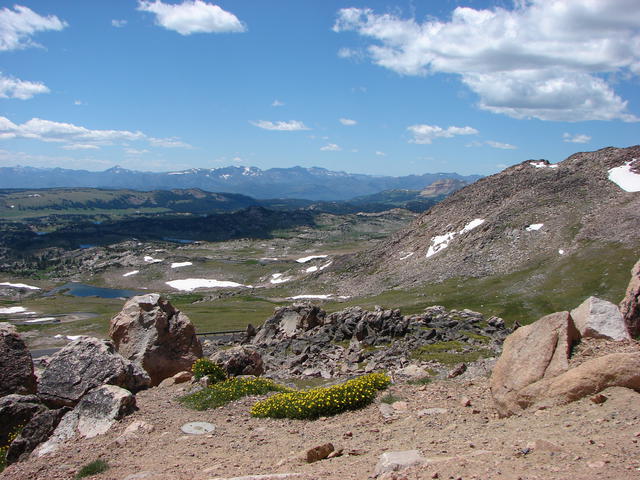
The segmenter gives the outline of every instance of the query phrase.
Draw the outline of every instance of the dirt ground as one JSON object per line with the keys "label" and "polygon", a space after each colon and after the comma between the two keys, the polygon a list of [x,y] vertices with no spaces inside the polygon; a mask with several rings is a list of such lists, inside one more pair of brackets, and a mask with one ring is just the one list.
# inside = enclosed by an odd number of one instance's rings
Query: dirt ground
{"label": "dirt ground", "polygon": [[[138,411],[119,422],[106,434],[90,439],[74,439],[54,454],[8,467],[0,478],[8,480],[38,480],[73,479],[81,467],[93,460],[104,459],[111,468],[93,478],[104,480],[206,480],[261,475],[253,478],[340,479],[371,479],[381,453],[417,449],[427,461],[424,465],[382,475],[387,479],[520,479],[623,480],[640,478],[640,394],[624,388],[610,388],[603,392],[608,400],[598,405],[586,398],[565,406],[533,411],[505,419],[499,419],[492,405],[486,376],[470,379],[439,380],[427,385],[394,384],[367,408],[313,421],[261,419],[250,417],[248,410],[256,398],[246,398],[215,410],[200,412],[187,409],[175,400],[188,388],[185,384],[150,389],[137,394]],[[301,458],[308,449],[328,442],[343,450],[343,455],[309,464]],[[183,424],[194,421],[212,422],[216,428],[211,434],[185,435],[180,428]],[[153,430],[136,434],[116,442],[127,426],[137,420],[153,425]],[[380,398],[388,392],[399,398],[390,417],[384,415]],[[432,408],[447,409],[443,412],[423,411]]]}

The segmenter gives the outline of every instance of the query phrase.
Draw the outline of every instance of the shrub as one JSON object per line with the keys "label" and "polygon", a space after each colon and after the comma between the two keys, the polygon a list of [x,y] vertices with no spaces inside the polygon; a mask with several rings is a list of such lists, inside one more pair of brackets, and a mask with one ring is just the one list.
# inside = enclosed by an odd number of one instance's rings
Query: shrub
{"label": "shrub", "polygon": [[260,378],[245,378],[235,377],[216,383],[197,392],[183,396],[178,400],[187,407],[197,410],[203,410],[216,408],[248,395],[262,395],[272,391],[284,392],[289,390],[288,388],[277,384],[270,379]]}
{"label": "shrub", "polygon": [[402,398],[391,393],[387,393],[379,400],[383,403],[391,404],[403,400]]}
{"label": "shrub", "polygon": [[196,381],[206,376],[210,379],[211,383],[216,383],[225,380],[227,377],[225,370],[220,366],[207,358],[201,358],[196,360],[192,366],[192,372]]}
{"label": "shrub", "polygon": [[109,466],[105,461],[101,460],[96,460],[89,463],[82,467],[77,473],[75,478],[79,479],[101,473],[107,470]]}
{"label": "shrub", "polygon": [[329,387],[314,388],[309,390],[280,393],[254,404],[251,410],[251,415],[258,417],[304,419],[311,419],[340,413],[347,410],[352,410],[364,407],[372,402],[376,395],[377,391],[385,388],[390,384],[389,376],[379,373],[373,373]]}

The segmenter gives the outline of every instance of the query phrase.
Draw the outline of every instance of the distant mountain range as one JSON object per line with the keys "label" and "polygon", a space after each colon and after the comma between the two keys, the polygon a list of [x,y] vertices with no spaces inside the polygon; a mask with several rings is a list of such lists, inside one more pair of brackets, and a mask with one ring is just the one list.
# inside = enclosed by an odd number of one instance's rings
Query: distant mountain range
{"label": "distant mountain range", "polygon": [[143,191],[197,188],[209,192],[224,192],[241,194],[260,199],[277,198],[300,198],[312,200],[345,200],[360,196],[370,195],[387,190],[421,190],[436,181],[449,179],[471,184],[482,177],[478,175],[465,176],[455,173],[438,173],[397,177],[389,176],[376,176],[332,171],[319,167],[305,168],[301,167],[262,169],[254,167],[244,167],[234,166],[210,169],[197,168],[170,172],[145,172],[125,169],[118,166],[99,172],[54,168],[47,169],[31,167],[16,166],[0,168],[0,188],[29,188],[84,187],[139,190]]}

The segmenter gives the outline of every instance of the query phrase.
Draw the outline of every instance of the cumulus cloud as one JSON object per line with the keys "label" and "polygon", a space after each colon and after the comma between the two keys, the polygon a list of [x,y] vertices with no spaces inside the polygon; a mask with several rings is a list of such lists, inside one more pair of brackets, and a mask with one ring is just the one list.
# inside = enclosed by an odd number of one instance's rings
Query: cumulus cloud
{"label": "cumulus cloud", "polygon": [[112,20],[111,21],[111,25],[116,28],[121,28],[127,25],[127,20],[121,19],[114,19]]}
{"label": "cumulus cloud", "polygon": [[242,32],[246,31],[245,25],[233,14],[224,10],[215,4],[207,3],[201,0],[186,0],[180,4],[166,4],[159,0],[154,1],[138,0],[138,10],[155,14],[157,24],[169,30],[175,31],[182,35],[189,35],[195,33],[219,33]]}
{"label": "cumulus cloud", "polygon": [[591,137],[585,134],[574,134],[566,133],[566,131],[563,135],[563,141],[569,143],[588,143],[591,139]]}
{"label": "cumulus cloud", "polygon": [[15,124],[7,118],[0,116],[0,138],[5,139],[21,138],[65,144],[61,147],[68,150],[95,149],[101,146],[112,145],[126,145],[130,142],[137,141],[145,141],[154,146],[169,147],[178,147],[188,148],[189,145],[174,138],[162,139],[150,137],[139,131],[134,132],[125,130],[94,130],[68,123],[58,122],[37,118],[33,118],[22,124]]}
{"label": "cumulus cloud", "polygon": [[274,122],[263,120],[249,122],[257,127],[267,130],[284,131],[291,131],[310,130],[303,122],[295,120],[287,121],[280,121]]}
{"label": "cumulus cloud", "polygon": [[280,101],[277,99],[276,99],[272,102],[271,106],[273,107],[277,107],[284,106],[285,104],[284,102]]}
{"label": "cumulus cloud", "polygon": [[353,126],[357,124],[357,121],[352,119],[344,118],[340,118],[339,121],[342,125],[349,126]]}
{"label": "cumulus cloud", "polygon": [[16,50],[36,46],[40,46],[31,39],[35,33],[50,30],[58,31],[64,29],[68,24],[57,17],[53,15],[47,16],[41,16],[25,6],[15,5],[13,10],[6,7],[0,10],[0,51]]}
{"label": "cumulus cloud", "polygon": [[0,98],[13,98],[25,100],[32,98],[35,94],[49,93],[49,89],[43,83],[37,82],[24,81],[16,78],[4,76],[0,71]]}
{"label": "cumulus cloud", "polygon": [[627,101],[621,98],[605,78],[607,74],[618,73],[628,77],[637,77],[640,73],[640,11],[635,0],[533,0],[517,3],[513,9],[496,8],[479,10],[468,7],[457,7],[448,21],[429,19],[422,23],[390,14],[377,14],[369,8],[348,8],[340,10],[334,27],[335,32],[353,31],[372,40],[367,51],[373,62],[403,75],[456,74],[479,98],[478,106],[482,109],[516,118],[534,118],[557,121],[611,120],[636,121],[640,119],[627,111]]}
{"label": "cumulus cloud", "polygon": [[499,142],[491,140],[486,140],[485,143],[490,146],[497,149],[501,149],[510,150],[517,149],[517,147],[511,144]]}
{"label": "cumulus cloud", "polygon": [[330,143],[320,148],[321,151],[340,151],[342,150],[341,147],[336,144]]}
{"label": "cumulus cloud", "polygon": [[377,151],[376,150],[375,155],[380,156],[386,156],[386,153],[382,151]]}
{"label": "cumulus cloud", "polygon": [[479,133],[478,130],[468,126],[463,127],[451,126],[445,129],[441,127],[433,125],[420,124],[407,127],[407,130],[413,133],[413,137],[410,141],[410,143],[423,144],[431,144],[434,139],[439,138],[450,138],[459,135],[474,135]]}

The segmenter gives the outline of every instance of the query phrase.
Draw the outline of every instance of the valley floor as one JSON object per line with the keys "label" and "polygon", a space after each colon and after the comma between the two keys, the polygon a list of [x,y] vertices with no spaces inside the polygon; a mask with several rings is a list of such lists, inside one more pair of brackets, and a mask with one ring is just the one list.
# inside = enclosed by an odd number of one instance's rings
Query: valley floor
{"label": "valley floor", "polygon": [[[74,440],[54,455],[9,466],[0,477],[5,480],[37,480],[72,479],[83,465],[100,457],[110,465],[110,469],[94,478],[104,480],[195,480],[226,479],[243,476],[292,473],[296,479],[371,479],[380,455],[385,452],[417,449],[427,460],[426,464],[381,477],[388,479],[467,479],[543,480],[640,479],[640,394],[624,388],[611,388],[603,392],[608,400],[597,405],[587,398],[565,406],[533,411],[505,419],[498,418],[492,405],[486,376],[449,380],[441,380],[425,385],[395,384],[366,409],[312,421],[277,420],[252,418],[247,411],[256,399],[248,398],[215,410],[200,412],[188,410],[175,400],[187,388],[180,385],[150,389],[137,394],[139,410],[112,428],[107,434],[88,440]],[[308,464],[300,458],[306,450],[330,441],[344,455]],[[179,427],[191,421],[209,421],[217,427],[212,434],[184,435]],[[133,421],[144,421],[154,426],[153,431],[138,434],[124,442],[115,441]],[[392,416],[384,416],[379,398],[389,392],[406,403],[396,403]],[[444,413],[424,412],[429,408],[447,409]],[[471,405],[462,406],[467,396]]]}

